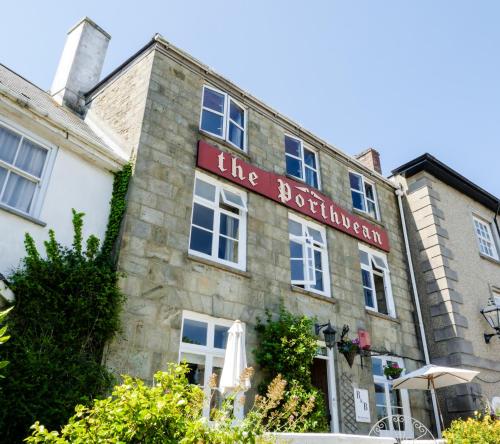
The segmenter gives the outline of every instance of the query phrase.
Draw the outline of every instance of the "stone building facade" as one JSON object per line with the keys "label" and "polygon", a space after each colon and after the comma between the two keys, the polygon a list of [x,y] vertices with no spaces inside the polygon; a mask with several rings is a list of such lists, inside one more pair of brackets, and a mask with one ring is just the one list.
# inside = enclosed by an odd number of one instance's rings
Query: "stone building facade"
{"label": "stone building facade", "polygon": [[429,154],[425,154],[393,170],[394,179],[402,185],[405,191],[405,211],[427,338],[432,363],[481,371],[473,383],[454,386],[438,392],[446,423],[459,416],[469,416],[476,410],[482,410],[496,398],[500,402],[500,340],[496,335],[487,344],[483,333],[494,333],[480,312],[491,300],[500,306],[500,289],[499,234],[496,216],[499,206],[499,200]]}
{"label": "stone building facade", "polygon": [[[352,339],[360,329],[370,334],[372,347],[391,356],[357,357],[352,369],[335,348],[318,355],[317,376],[324,379],[332,430],[365,434],[381,414],[406,413],[429,424],[429,403],[424,392],[392,393],[390,381],[382,375],[382,364],[396,360],[410,372],[423,364],[417,331],[394,183],[294,123],[157,35],[143,48],[86,94],[87,114],[121,140],[135,160],[119,254],[119,268],[124,274],[121,284],[127,297],[121,335],[110,345],[105,362],[117,373],[128,373],[148,380],[169,362],[184,359],[191,364],[193,381],[203,384],[211,372],[221,368],[224,356],[224,340],[228,327],[236,318],[244,322],[248,364],[256,367],[252,350],[259,346],[254,329],[257,317],[263,317],[267,308],[276,314],[281,304],[290,312],[315,317],[320,324],[330,321],[338,330],[348,324]],[[354,406],[354,388],[368,390],[370,419],[366,422],[357,421]],[[258,367],[254,385],[259,381]],[[272,188],[281,184],[285,189]]]}

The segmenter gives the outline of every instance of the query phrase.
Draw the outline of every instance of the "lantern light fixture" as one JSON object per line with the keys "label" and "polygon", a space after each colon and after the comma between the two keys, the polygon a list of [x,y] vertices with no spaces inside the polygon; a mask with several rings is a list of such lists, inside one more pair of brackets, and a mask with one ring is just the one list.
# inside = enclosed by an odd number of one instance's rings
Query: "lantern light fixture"
{"label": "lantern light fixture", "polygon": [[329,349],[333,349],[335,345],[335,338],[336,332],[335,328],[333,328],[330,322],[329,320],[327,323],[323,324],[315,324],[315,334],[318,335],[322,329],[326,346]]}
{"label": "lantern light fixture", "polygon": [[490,298],[486,307],[480,310],[481,313],[492,329],[494,329],[496,333],[484,333],[484,338],[486,343],[488,344],[492,337],[496,335],[500,337],[500,297]]}

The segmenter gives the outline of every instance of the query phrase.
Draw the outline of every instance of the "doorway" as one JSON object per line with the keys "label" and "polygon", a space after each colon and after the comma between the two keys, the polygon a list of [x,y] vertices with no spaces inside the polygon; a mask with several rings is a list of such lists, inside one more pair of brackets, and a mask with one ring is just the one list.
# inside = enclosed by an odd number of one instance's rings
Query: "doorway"
{"label": "doorway", "polygon": [[311,370],[311,381],[314,387],[318,389],[323,395],[323,400],[327,414],[327,420],[330,425],[332,419],[329,402],[328,376],[327,363],[326,359],[315,358],[312,365]]}

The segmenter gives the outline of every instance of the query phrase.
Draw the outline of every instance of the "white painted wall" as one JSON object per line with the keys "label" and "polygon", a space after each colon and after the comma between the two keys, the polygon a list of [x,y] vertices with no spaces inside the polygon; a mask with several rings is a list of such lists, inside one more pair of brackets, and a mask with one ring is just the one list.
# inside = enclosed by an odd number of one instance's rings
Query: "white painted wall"
{"label": "white painted wall", "polygon": [[109,202],[111,197],[113,180],[113,174],[95,165],[66,149],[58,148],[52,172],[48,180],[48,187],[42,205],[39,219],[48,225],[43,227],[22,217],[11,214],[0,207],[0,272],[5,275],[9,274],[11,270],[19,265],[20,261],[25,255],[24,244],[24,233],[29,232],[35,240],[40,252],[44,252],[43,241],[48,238],[48,230],[51,228],[55,230],[57,240],[64,245],[71,245],[73,231],[71,221],[71,208],[86,213],[84,220],[84,241],[91,234],[95,234],[102,241],[106,228],[109,211]]}

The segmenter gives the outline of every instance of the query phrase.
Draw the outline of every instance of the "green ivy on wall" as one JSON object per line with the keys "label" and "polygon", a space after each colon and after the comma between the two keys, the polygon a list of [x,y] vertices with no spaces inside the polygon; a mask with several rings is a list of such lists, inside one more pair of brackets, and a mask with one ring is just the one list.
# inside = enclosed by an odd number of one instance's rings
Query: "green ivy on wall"
{"label": "green ivy on wall", "polygon": [[133,165],[129,163],[124,166],[122,170],[116,173],[114,179],[112,196],[110,204],[110,212],[106,231],[101,251],[101,255],[105,258],[113,259],[113,254],[119,234],[121,224],[126,208],[126,198],[129,184],[133,169]]}

